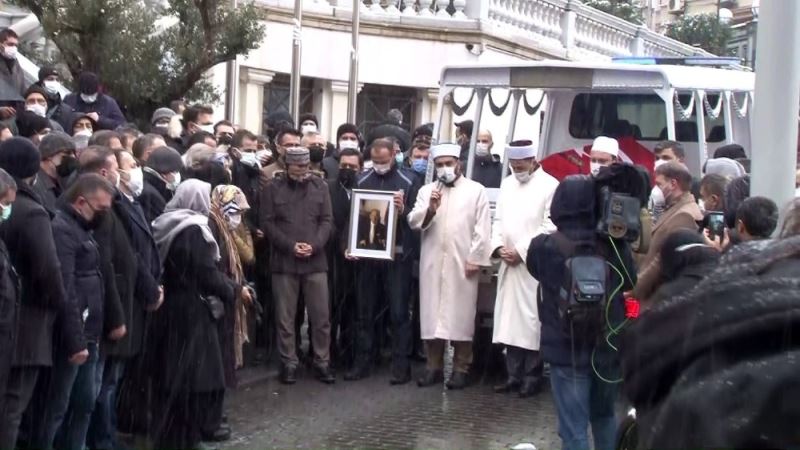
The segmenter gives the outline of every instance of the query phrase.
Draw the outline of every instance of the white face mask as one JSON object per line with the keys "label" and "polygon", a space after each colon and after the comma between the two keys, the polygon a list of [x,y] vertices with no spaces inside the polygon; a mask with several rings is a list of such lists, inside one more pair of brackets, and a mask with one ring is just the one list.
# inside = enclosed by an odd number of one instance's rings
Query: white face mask
{"label": "white face mask", "polygon": [[16,46],[5,46],[3,50],[3,56],[7,58],[8,59],[16,59],[18,51],[18,47]]}
{"label": "white face mask", "polygon": [[436,169],[437,173],[437,178],[444,183],[448,184],[453,182],[456,178],[455,167],[441,167]]}
{"label": "white face mask", "polygon": [[138,167],[127,172],[129,177],[129,179],[126,184],[129,189],[134,197],[139,197],[143,190],[144,185],[143,174],[142,168]]}
{"label": "white face mask", "polygon": [[96,92],[95,94],[90,95],[84,94],[80,94],[81,99],[86,103],[91,104],[96,102],[98,96]]}
{"label": "white face mask", "polygon": [[303,135],[313,132],[317,132],[317,126],[314,124],[307,124],[301,126],[301,131]]}
{"label": "white face mask", "polygon": [[47,109],[46,106],[38,104],[34,104],[30,105],[26,105],[26,110],[32,112],[37,115],[41,117],[45,117]]}
{"label": "white face mask", "polygon": [[242,221],[242,216],[238,214],[236,215],[228,216],[227,221],[230,228],[230,229],[234,229],[238,228]]}
{"label": "white face mask", "polygon": [[240,161],[247,166],[261,168],[256,153],[248,152],[242,152]]}
{"label": "white face mask", "polygon": [[391,163],[383,164],[377,164],[373,163],[373,168],[375,172],[381,175],[388,173],[391,169]]}
{"label": "white face mask", "polygon": [[600,170],[603,166],[602,164],[594,162],[590,162],[590,170],[592,175],[595,176],[598,174]]}
{"label": "white face mask", "polygon": [[214,130],[214,125],[212,124],[204,124],[206,125],[197,124],[198,129],[201,131],[207,132],[208,133],[213,134]]}
{"label": "white face mask", "polygon": [[43,84],[46,91],[52,94],[54,94],[58,92],[58,84],[60,84],[56,81],[44,81]]}
{"label": "white face mask", "polygon": [[181,182],[181,177],[180,172],[173,172],[173,180],[167,182],[167,188],[172,191],[174,191],[177,189]]}
{"label": "white face mask", "polygon": [[489,155],[490,151],[489,150],[489,145],[485,143],[477,143],[475,152],[477,156],[485,156]]}
{"label": "white face mask", "polygon": [[74,132],[74,136],[80,136],[91,137],[93,133],[93,131],[88,129],[83,129],[79,131],[75,133]]}
{"label": "white face mask", "polygon": [[339,143],[339,149],[343,150],[344,149],[358,149],[358,143],[357,141],[347,140],[340,140]]}
{"label": "white face mask", "polygon": [[528,182],[532,179],[533,173],[527,171],[524,171],[520,172],[514,172],[514,175],[517,180],[522,184],[524,184]]}
{"label": "white face mask", "polygon": [[272,155],[272,151],[267,149],[263,150],[260,150],[255,153],[256,157],[260,160],[259,161],[267,157],[271,157]]}
{"label": "white face mask", "polygon": [[658,167],[662,166],[662,165],[667,163],[669,161],[658,159],[654,162],[654,169],[658,169]]}

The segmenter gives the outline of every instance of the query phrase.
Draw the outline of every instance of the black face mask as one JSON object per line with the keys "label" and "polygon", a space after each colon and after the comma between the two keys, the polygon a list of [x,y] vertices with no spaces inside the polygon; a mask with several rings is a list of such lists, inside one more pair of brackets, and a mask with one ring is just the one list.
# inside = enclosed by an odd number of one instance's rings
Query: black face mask
{"label": "black face mask", "polygon": [[63,178],[67,178],[79,168],[79,163],[77,159],[71,156],[65,156],[62,160],[60,164],[56,168],[56,172],[59,177]]}
{"label": "black face mask", "polygon": [[316,146],[309,148],[309,155],[311,163],[318,163],[322,161],[324,157],[324,153],[325,149],[321,147]]}
{"label": "black face mask", "polygon": [[356,182],[356,177],[357,175],[355,170],[350,168],[340,168],[338,175],[338,180],[343,186],[348,188],[354,186]]}
{"label": "black face mask", "polygon": [[106,216],[107,212],[105,211],[99,211],[95,210],[93,218],[87,222],[88,229],[94,230],[98,228],[101,224]]}
{"label": "black face mask", "polygon": [[217,138],[218,145],[226,145],[230,146],[232,143],[233,137],[226,133],[221,135]]}

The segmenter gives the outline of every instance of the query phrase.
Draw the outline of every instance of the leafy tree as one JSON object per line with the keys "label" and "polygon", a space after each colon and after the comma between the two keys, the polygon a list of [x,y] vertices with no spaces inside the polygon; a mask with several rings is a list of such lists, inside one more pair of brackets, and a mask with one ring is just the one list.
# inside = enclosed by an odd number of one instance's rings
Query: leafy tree
{"label": "leafy tree", "polygon": [[642,12],[642,7],[639,0],[585,0],[584,4],[622,19],[635,24],[640,25],[644,23],[644,18]]}
{"label": "leafy tree", "polygon": [[179,98],[210,102],[216,101],[220,97],[204,74],[212,67],[255,49],[263,39],[265,30],[259,19],[258,9],[250,2],[233,9],[228,0],[169,0],[160,5],[138,0],[11,0],[16,4],[32,11],[41,23],[45,34],[59,49],[60,59],[75,80],[83,70],[97,73],[106,90],[115,97],[131,118],[147,121],[153,110]]}
{"label": "leafy tree", "polygon": [[701,48],[715,55],[724,56],[732,55],[732,51],[728,48],[728,44],[732,36],[732,30],[729,23],[719,20],[716,14],[710,13],[709,14],[685,15],[667,26],[666,33],[667,36],[687,44]]}

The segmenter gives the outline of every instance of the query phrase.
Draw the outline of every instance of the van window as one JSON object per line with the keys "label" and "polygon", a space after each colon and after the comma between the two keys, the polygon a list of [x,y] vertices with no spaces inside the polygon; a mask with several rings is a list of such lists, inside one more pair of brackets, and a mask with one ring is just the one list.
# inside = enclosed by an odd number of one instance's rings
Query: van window
{"label": "van window", "polygon": [[[676,121],[676,137],[678,141],[685,142],[697,142],[697,128],[696,119],[698,110],[704,106],[695,101],[695,106],[690,117],[684,121]],[[724,107],[716,119],[711,120],[708,114],[704,114],[704,118],[706,135],[706,142],[711,143],[718,143],[724,141],[726,137],[724,122]],[[708,93],[708,102],[712,108],[717,106],[719,101],[719,94],[712,94]],[[679,100],[684,107],[688,106],[691,102],[691,94],[679,94]],[[675,113],[677,120],[679,114],[676,108]],[[687,131],[682,134],[682,130]],[[693,130],[688,133],[689,129]]]}
{"label": "van window", "polygon": [[605,136],[617,138],[628,137],[633,137],[638,140],[662,140],[661,134],[666,128],[666,116],[665,105],[662,99],[654,94],[578,94],[573,101],[570,117],[569,130],[572,137],[578,139],[593,139],[599,136]]}

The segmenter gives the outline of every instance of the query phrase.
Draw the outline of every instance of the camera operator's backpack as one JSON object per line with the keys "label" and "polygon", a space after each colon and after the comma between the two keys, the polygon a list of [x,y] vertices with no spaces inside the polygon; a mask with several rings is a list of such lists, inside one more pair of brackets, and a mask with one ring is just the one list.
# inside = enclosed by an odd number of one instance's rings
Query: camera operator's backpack
{"label": "camera operator's backpack", "polygon": [[605,315],[608,298],[609,271],[605,258],[599,255],[593,242],[589,243],[577,243],[572,241],[559,231],[551,235],[560,251],[565,257],[565,264],[562,282],[559,291],[558,306],[559,316],[562,322],[563,329],[574,341],[594,343],[605,327]]}

